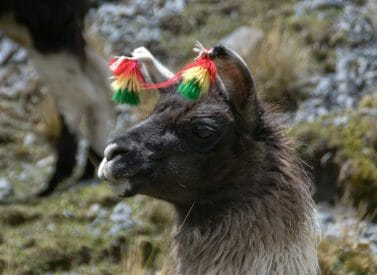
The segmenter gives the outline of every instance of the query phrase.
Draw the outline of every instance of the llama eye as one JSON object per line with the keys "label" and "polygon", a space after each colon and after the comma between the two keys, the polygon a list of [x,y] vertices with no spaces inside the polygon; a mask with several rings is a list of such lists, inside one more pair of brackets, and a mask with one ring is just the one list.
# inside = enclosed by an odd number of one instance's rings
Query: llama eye
{"label": "llama eye", "polygon": [[193,129],[193,134],[194,134],[200,138],[205,139],[207,139],[213,136],[215,132],[215,130],[207,126],[199,126]]}

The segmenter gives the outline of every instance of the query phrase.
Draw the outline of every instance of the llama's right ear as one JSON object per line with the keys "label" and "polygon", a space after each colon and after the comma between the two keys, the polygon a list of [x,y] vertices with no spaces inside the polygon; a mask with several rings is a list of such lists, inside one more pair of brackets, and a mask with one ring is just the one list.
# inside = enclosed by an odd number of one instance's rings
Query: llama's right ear
{"label": "llama's right ear", "polygon": [[210,55],[216,65],[218,75],[224,86],[225,92],[228,97],[230,102],[244,121],[247,122],[253,122],[258,114],[256,92],[254,79],[248,67],[243,59],[234,51],[222,45],[218,45],[210,50]]}
{"label": "llama's right ear", "polygon": [[[161,83],[171,79],[175,74],[168,69],[157,60],[149,50],[144,47],[139,47],[132,52],[132,56],[138,60],[142,67],[143,71],[152,83]],[[163,92],[164,95],[165,88],[158,89]]]}

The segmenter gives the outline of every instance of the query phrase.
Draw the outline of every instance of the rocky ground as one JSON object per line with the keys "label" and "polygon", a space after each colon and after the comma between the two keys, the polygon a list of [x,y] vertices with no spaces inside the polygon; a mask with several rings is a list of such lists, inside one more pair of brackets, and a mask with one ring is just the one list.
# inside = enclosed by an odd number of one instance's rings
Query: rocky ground
{"label": "rocky ground", "polygon": [[[323,234],[319,249],[322,274],[375,274],[377,270],[377,227],[375,223],[377,204],[377,50],[377,4],[372,0],[334,0],[274,1],[187,1],[179,0],[155,1],[131,0],[122,2],[112,1],[98,1],[99,7],[91,10],[86,21],[88,42],[106,57],[126,53],[141,45],[149,47],[155,54],[172,68],[177,69],[193,57],[191,49],[196,39],[207,45],[212,45],[220,40],[234,47],[245,57],[255,74],[260,95],[264,100],[280,107],[285,121],[289,127],[287,133],[298,140],[298,149],[302,157],[313,169],[318,205],[318,218]],[[68,188],[75,181],[74,177],[62,186],[62,191],[49,198],[20,205],[0,206],[0,272],[7,274],[152,274],[162,267],[172,216],[171,209],[163,203],[143,197],[120,201],[113,197],[105,185],[92,182]],[[40,189],[51,173],[55,158],[52,146],[59,127],[55,109],[42,82],[34,70],[25,50],[4,37],[0,35],[0,200],[24,197]],[[142,106],[137,110],[118,107],[118,126],[135,123],[152,106]]]}

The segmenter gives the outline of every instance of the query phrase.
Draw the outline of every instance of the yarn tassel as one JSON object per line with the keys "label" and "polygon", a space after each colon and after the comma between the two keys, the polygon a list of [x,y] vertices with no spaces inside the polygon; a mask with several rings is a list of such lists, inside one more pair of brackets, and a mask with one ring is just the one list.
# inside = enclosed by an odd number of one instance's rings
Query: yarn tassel
{"label": "yarn tassel", "polygon": [[197,41],[196,48],[193,50],[199,53],[199,55],[194,62],[186,66],[170,79],[161,83],[147,84],[141,71],[137,60],[127,57],[117,57],[110,60],[110,69],[113,74],[111,86],[114,92],[112,98],[115,103],[127,103],[133,105],[137,105],[140,103],[139,92],[143,90],[159,89],[170,86],[179,81],[181,81],[178,87],[178,92],[190,100],[198,100],[202,94],[206,93],[215,82],[217,73],[216,66],[212,60],[209,53],[210,51],[206,49]]}
{"label": "yarn tassel", "polygon": [[216,77],[216,67],[214,63],[210,58],[207,51],[202,51],[199,56],[194,62],[189,64],[182,69],[170,79],[166,81],[161,83],[151,84],[147,84],[143,85],[143,89],[158,89],[168,87],[181,80],[181,82],[178,87],[178,92],[188,99],[191,100],[197,100],[200,96],[208,91],[211,86],[215,81]]}
{"label": "yarn tassel", "polygon": [[207,54],[202,54],[192,63],[182,69],[181,74],[180,72],[182,81],[178,87],[178,90],[182,95],[191,100],[197,100],[200,96],[208,91],[211,85],[215,82],[216,74],[216,67],[212,60],[208,56]]}
{"label": "yarn tassel", "polygon": [[142,86],[146,83],[143,75],[140,70],[139,65],[137,61],[130,58],[124,57],[117,57],[110,60],[110,69],[113,75],[111,86],[114,92],[112,100],[117,103],[127,103],[131,105],[138,105],[140,102],[139,92],[142,90]]}

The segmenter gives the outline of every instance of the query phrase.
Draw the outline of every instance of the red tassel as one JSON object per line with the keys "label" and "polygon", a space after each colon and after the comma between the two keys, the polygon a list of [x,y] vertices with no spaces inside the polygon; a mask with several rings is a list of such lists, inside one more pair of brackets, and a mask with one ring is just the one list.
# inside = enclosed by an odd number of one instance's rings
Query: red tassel
{"label": "red tassel", "polygon": [[172,78],[164,82],[155,84],[146,84],[142,87],[145,89],[154,89],[165,88],[172,85],[181,80],[182,81],[178,88],[179,92],[186,97],[192,100],[198,99],[200,95],[207,92],[216,79],[217,70],[215,65],[211,58],[206,54],[202,54],[193,62],[187,65],[182,69]]}

